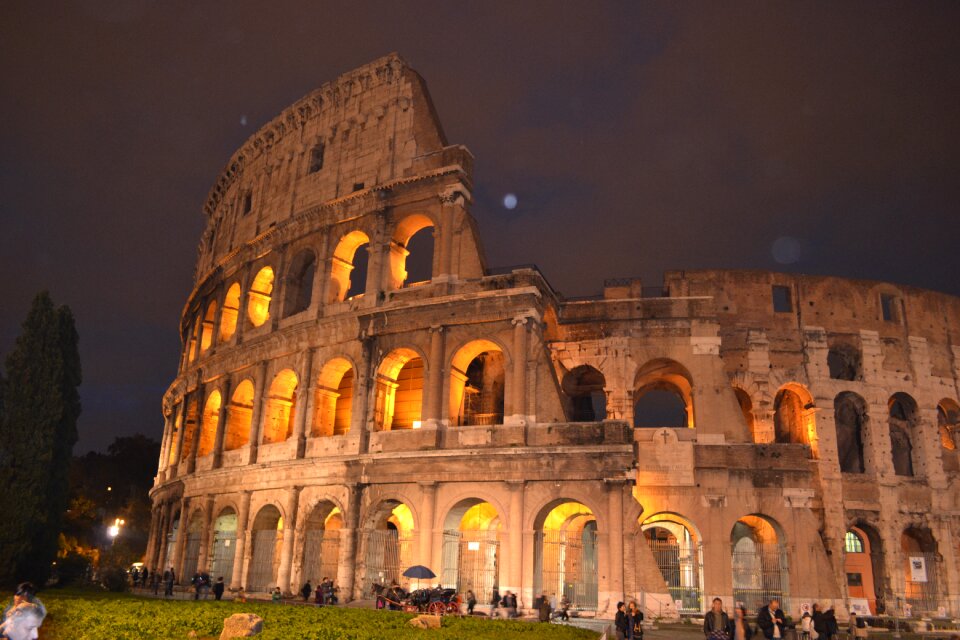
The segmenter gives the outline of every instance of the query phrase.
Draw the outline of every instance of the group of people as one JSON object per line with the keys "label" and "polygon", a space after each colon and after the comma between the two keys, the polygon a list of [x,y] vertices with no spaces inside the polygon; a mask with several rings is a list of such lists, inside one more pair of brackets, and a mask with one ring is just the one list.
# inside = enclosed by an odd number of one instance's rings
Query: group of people
{"label": "group of people", "polygon": [[[753,637],[753,631],[747,619],[747,610],[741,605],[737,606],[732,621],[724,609],[721,598],[714,598],[710,612],[705,615],[703,630],[707,640],[748,640]],[[823,611],[818,604],[813,604],[812,613],[805,611],[800,620],[799,635],[800,640],[834,640],[838,637],[839,627],[833,607]],[[756,623],[765,638],[769,640],[777,640],[786,637],[787,617],[781,608],[779,600],[774,598],[767,606],[758,609]],[[851,611],[849,637],[867,637],[867,628],[864,620]]]}
{"label": "group of people", "polygon": [[640,640],[643,636],[643,632],[642,623],[645,616],[634,600],[627,604],[621,601],[617,603],[617,612],[615,616],[614,624],[618,640]]}
{"label": "group of people", "polygon": [[495,587],[492,592],[492,597],[490,602],[491,608],[490,617],[496,617],[499,609],[503,616],[509,618],[514,618],[518,617],[518,608],[517,595],[508,590],[502,597]]}
{"label": "group of people", "polygon": [[222,599],[225,589],[225,582],[222,576],[218,577],[215,583],[211,583],[211,576],[206,572],[196,572],[191,580],[191,584],[194,588],[194,600],[207,599],[212,589],[215,599],[218,601]]}
{"label": "group of people", "polygon": [[3,611],[3,615],[0,621],[0,638],[7,640],[35,640],[38,636],[38,629],[46,616],[46,610],[42,602],[36,596],[36,590],[33,584],[29,582],[25,582],[18,585],[11,602]]}
{"label": "group of people", "polygon": [[314,595],[315,602],[318,606],[329,605],[336,605],[338,602],[338,595],[339,589],[331,578],[324,576],[319,585],[314,589],[309,579],[301,588],[300,593],[305,603],[310,601],[311,594]]}
{"label": "group of people", "polygon": [[565,622],[569,620],[569,610],[571,603],[565,594],[558,602],[555,595],[551,598],[545,592],[534,600],[534,608],[538,613],[538,620],[541,622],[550,622],[552,618],[557,618]]}

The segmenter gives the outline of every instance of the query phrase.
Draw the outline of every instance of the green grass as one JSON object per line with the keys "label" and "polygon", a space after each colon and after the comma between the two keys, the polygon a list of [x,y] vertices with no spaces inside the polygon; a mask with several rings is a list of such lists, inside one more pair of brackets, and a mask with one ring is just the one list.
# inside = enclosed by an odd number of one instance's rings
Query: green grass
{"label": "green grass", "polygon": [[123,594],[74,590],[49,590],[39,594],[48,610],[48,616],[41,630],[41,638],[45,640],[91,639],[104,640],[184,639],[194,630],[199,638],[219,638],[224,619],[235,613],[254,613],[264,618],[264,632],[256,638],[263,640],[370,640],[384,638],[401,640],[434,638],[440,640],[466,639],[475,640],[595,640],[598,634],[573,627],[523,622],[451,617],[443,617],[441,630],[421,630],[408,627],[407,622],[414,614],[367,609],[321,608],[310,606],[280,605],[267,602],[165,601]]}

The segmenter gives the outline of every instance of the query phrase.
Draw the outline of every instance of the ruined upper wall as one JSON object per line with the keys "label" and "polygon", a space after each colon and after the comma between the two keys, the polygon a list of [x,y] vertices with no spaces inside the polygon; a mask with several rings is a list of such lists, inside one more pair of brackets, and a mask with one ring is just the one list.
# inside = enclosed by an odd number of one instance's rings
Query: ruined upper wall
{"label": "ruined upper wall", "polygon": [[[313,206],[426,172],[450,160],[441,152],[447,144],[423,79],[394,53],[343,75],[304,96],[255,133],[232,157],[217,179],[203,208],[208,220],[199,249],[198,274],[205,272],[225,255],[284,220]],[[467,152],[455,156],[469,159]]]}

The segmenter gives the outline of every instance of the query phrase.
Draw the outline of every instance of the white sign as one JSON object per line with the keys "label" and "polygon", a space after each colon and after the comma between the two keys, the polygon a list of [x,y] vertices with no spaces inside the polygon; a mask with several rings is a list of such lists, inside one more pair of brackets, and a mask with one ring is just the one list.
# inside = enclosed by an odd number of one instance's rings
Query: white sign
{"label": "white sign", "polygon": [[849,601],[849,609],[858,616],[870,616],[871,612],[869,608],[868,600],[860,598],[851,598]]}
{"label": "white sign", "polygon": [[804,613],[812,613],[811,610],[811,604],[808,602],[804,602],[800,604],[800,612],[801,618]]}
{"label": "white sign", "polygon": [[911,573],[911,581],[918,583],[927,583],[927,572],[925,564],[925,558],[921,556],[913,556],[909,557]]}

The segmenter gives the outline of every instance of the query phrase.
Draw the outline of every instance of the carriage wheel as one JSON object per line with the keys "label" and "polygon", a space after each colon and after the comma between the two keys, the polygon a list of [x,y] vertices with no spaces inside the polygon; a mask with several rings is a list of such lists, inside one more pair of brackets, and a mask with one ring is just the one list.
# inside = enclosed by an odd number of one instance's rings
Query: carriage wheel
{"label": "carriage wheel", "polygon": [[430,604],[428,608],[428,613],[435,615],[442,616],[445,612],[445,606],[443,602],[437,601]]}

